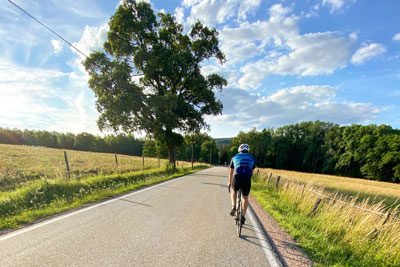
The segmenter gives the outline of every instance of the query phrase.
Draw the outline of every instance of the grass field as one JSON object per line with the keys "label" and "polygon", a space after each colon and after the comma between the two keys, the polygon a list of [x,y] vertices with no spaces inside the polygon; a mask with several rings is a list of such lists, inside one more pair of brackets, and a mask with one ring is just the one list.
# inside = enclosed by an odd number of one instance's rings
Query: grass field
{"label": "grass field", "polygon": [[261,175],[270,175],[271,173],[275,176],[280,176],[291,181],[301,182],[314,185],[323,188],[327,193],[334,194],[338,193],[344,196],[357,197],[357,201],[360,202],[368,199],[370,203],[376,203],[383,202],[387,206],[393,207],[397,204],[400,204],[398,199],[400,198],[400,184],[376,181],[338,176],[318,174],[307,173],[291,171],[271,169],[260,169]]}
{"label": "grass field", "polygon": [[67,151],[71,175],[70,179],[65,173],[64,150],[36,147],[5,145],[0,145],[0,232],[5,230],[18,228],[24,225],[69,209],[80,207],[87,203],[93,202],[145,186],[160,182],[197,171],[208,167],[208,165],[195,163],[193,171],[190,163],[180,162],[175,171],[167,164],[167,160],[160,160],[160,169],[158,165],[158,159],[150,158],[145,158],[145,169],[143,170],[142,158],[122,155],[118,155],[118,169],[116,165],[114,154],[84,152],[74,151]]}
{"label": "grass field", "polygon": [[[361,191],[363,197],[367,196],[390,197],[394,198],[398,196],[398,185],[349,178],[275,170],[269,169],[263,169],[255,177],[251,193],[264,208],[299,244],[314,261],[316,266],[400,266],[400,223],[398,215],[398,206],[392,206],[390,215],[386,212],[387,208],[383,202],[381,203],[349,197],[345,195],[335,194],[335,201],[331,199],[324,199],[313,214],[310,214],[315,204],[322,194],[326,195],[332,193],[323,189],[325,187],[335,191],[355,193]],[[272,171],[273,177],[279,175],[284,178],[276,189],[276,179],[267,179]]]}
{"label": "grass field", "polygon": [[[44,177],[49,179],[66,178],[67,176],[66,167],[64,157],[64,150],[40,147],[9,145],[0,144],[0,192],[13,190],[24,184],[40,179]],[[118,168],[116,168],[115,155],[106,153],[96,153],[70,150],[66,150],[72,179],[80,179],[86,177],[95,175],[130,172],[142,170],[142,158],[138,157],[123,155],[117,155],[118,163]],[[158,167],[158,158],[145,158],[145,169]],[[166,159],[160,159],[160,165],[164,166],[167,161]]]}

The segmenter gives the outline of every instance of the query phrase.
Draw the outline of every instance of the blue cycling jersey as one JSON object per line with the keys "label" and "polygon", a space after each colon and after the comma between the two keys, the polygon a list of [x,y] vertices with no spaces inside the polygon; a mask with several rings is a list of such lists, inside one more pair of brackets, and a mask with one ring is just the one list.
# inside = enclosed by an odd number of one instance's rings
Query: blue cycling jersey
{"label": "blue cycling jersey", "polygon": [[233,157],[231,161],[230,168],[234,168],[234,175],[239,174],[241,174],[252,175],[252,171],[255,167],[255,160],[253,156],[251,154],[247,153],[239,153]]}

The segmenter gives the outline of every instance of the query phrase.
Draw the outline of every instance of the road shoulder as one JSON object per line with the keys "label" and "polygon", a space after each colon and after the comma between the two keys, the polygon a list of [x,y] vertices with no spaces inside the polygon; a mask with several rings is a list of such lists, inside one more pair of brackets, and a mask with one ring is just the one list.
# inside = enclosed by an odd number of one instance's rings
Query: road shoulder
{"label": "road shoulder", "polygon": [[279,256],[281,261],[284,266],[290,266],[288,267],[296,266],[303,267],[309,266],[313,266],[313,262],[308,256],[287,233],[279,226],[265,210],[261,207],[254,197],[250,195],[249,198],[250,205],[255,214],[257,218],[272,246]]}

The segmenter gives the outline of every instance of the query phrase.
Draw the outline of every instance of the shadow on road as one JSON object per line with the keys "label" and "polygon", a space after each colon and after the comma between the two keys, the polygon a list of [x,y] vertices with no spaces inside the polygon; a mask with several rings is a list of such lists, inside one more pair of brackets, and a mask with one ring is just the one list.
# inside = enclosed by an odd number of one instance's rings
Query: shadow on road
{"label": "shadow on road", "polygon": [[227,185],[219,184],[215,183],[203,182],[200,184],[213,185],[214,185],[222,187],[227,188]]}
{"label": "shadow on road", "polygon": [[228,177],[228,175],[219,175],[207,174],[193,173],[195,174],[191,174],[187,176],[206,176],[221,177]]}
{"label": "shadow on road", "polygon": [[[259,242],[259,238],[257,236],[253,236],[245,235],[243,234],[243,230],[242,231],[242,236],[241,234],[240,238],[255,245],[259,247],[264,248]],[[243,226],[243,229],[247,229],[246,230],[246,231],[250,231],[256,233],[254,234],[258,233],[262,234],[265,239],[264,233],[262,233],[258,231],[255,230],[254,227],[246,224],[246,225]],[[251,241],[254,240],[256,241]]]}
{"label": "shadow on road", "polygon": [[128,202],[135,204],[141,205],[149,207],[153,207],[150,205],[144,204],[142,203],[129,200],[125,199],[119,199],[117,200]]}
{"label": "shadow on road", "polygon": [[[239,237],[242,239],[246,241],[255,245],[256,246],[263,248],[266,248],[260,244],[259,245],[259,241],[257,237],[244,235],[243,234]],[[251,240],[256,240],[254,241]]]}
{"label": "shadow on road", "polygon": [[165,185],[161,185],[158,187],[164,187],[168,188],[181,190],[181,188],[175,187]]}

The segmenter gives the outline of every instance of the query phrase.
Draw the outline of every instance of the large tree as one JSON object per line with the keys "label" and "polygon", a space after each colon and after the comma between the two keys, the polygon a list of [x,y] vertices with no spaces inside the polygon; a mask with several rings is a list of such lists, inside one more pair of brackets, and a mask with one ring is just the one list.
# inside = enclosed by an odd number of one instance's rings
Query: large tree
{"label": "large tree", "polygon": [[[110,19],[109,24],[108,40],[104,44],[105,52],[94,52],[84,61],[84,65],[90,76],[89,85],[97,97],[97,108],[100,114],[98,125],[101,130],[106,128],[130,132],[139,130],[145,132],[168,146],[169,157],[170,163],[175,163],[175,156],[174,147],[184,141],[180,133],[195,131],[208,127],[203,115],[216,115],[222,112],[222,103],[215,98],[214,90],[220,90],[228,84],[224,78],[216,74],[205,76],[201,73],[201,63],[205,60],[215,58],[223,65],[225,58],[218,46],[218,34],[216,30],[204,26],[199,22],[193,25],[189,33],[185,34],[182,25],[178,24],[172,14],[160,12],[156,17],[149,3],[130,0],[125,0]],[[135,80],[137,73],[140,78]]]}

